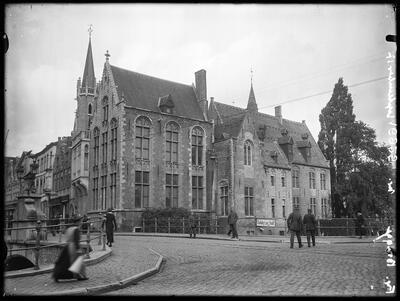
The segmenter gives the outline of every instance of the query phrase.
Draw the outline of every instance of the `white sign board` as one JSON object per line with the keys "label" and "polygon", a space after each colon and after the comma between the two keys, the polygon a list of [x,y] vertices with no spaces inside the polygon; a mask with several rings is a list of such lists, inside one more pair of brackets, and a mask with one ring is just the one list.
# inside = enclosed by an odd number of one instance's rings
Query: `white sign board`
{"label": "white sign board", "polygon": [[260,227],[273,227],[277,226],[275,224],[275,219],[257,219],[257,226]]}

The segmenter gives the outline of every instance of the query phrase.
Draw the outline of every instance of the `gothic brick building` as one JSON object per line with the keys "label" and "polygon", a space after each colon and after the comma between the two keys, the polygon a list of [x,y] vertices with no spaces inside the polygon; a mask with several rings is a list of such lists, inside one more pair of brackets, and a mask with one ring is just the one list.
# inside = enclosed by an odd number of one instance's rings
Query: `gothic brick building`
{"label": "gothic brick building", "polygon": [[281,106],[275,107],[275,116],[258,112],[253,86],[251,85],[247,108],[243,109],[217,102],[211,99],[209,113],[209,120],[215,123],[214,131],[215,139],[213,146],[216,158],[216,182],[215,197],[218,201],[215,209],[218,215],[227,216],[230,207],[235,208],[244,225],[248,217],[249,223],[254,222],[254,217],[277,218],[282,218],[282,222],[292,210],[294,205],[299,206],[301,213],[305,213],[307,208],[311,208],[318,218],[325,218],[330,216],[330,194],[329,163],[324,157],[304,121],[300,123],[282,118]]}
{"label": "gothic brick building", "polygon": [[211,193],[207,169],[207,159],[212,143],[212,123],[208,122],[207,111],[206,71],[202,70],[195,73],[195,86],[178,83],[123,69],[110,64],[107,51],[102,77],[97,86],[96,96],[93,102],[93,108],[90,126],[89,171],[89,186],[87,206],[89,213],[97,212],[113,206],[118,212],[117,216],[118,222],[123,228],[128,229],[141,224],[141,213],[148,207],[183,207],[195,211],[200,214],[212,211]]}

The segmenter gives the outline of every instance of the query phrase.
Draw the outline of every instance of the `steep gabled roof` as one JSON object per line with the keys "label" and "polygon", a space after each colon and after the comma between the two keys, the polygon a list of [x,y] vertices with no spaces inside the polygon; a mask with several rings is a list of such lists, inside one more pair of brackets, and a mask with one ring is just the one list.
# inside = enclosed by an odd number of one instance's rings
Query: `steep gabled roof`
{"label": "steep gabled roof", "polygon": [[120,99],[124,96],[125,101],[127,105],[157,112],[161,112],[158,106],[159,98],[167,95],[171,95],[171,99],[175,106],[174,109],[174,115],[196,119],[205,120],[203,113],[198,103],[194,90],[192,86],[161,79],[154,77],[131,71],[110,65],[111,70],[114,81],[117,88],[117,92]]}
{"label": "steep gabled roof", "polygon": [[[255,115],[257,127],[262,126],[266,126],[266,136],[264,144],[271,143],[282,137],[282,129],[286,128],[288,132],[286,138],[282,138],[285,140],[293,139],[293,162],[303,164],[320,166],[329,168],[329,165],[323,155],[305,123],[303,123],[282,119],[282,124],[279,123],[279,118],[271,115],[258,112]],[[220,103],[214,101],[214,108],[224,123],[215,125],[215,138],[217,142],[220,136],[221,138],[222,133],[227,133],[234,137],[239,136],[243,121],[247,111],[244,109]],[[297,145],[302,145],[307,142],[303,142],[302,136],[304,133],[308,133],[308,140],[311,145],[311,162],[306,162]]]}
{"label": "steep gabled roof", "polygon": [[[264,142],[263,150],[262,152],[262,156],[263,164],[269,166],[269,167],[284,168],[289,169],[290,167],[287,159],[283,152],[280,149],[277,143],[275,142]],[[277,159],[275,163],[275,161],[272,156],[273,155],[274,151],[277,156]]]}

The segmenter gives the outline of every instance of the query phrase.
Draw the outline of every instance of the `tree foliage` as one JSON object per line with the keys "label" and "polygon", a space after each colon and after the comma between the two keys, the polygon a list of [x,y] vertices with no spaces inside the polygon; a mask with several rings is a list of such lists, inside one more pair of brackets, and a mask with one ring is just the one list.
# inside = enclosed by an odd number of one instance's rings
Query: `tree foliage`
{"label": "tree foliage", "polygon": [[376,213],[381,216],[389,210],[390,204],[388,196],[387,184],[389,180],[391,168],[388,158],[389,150],[387,146],[380,146],[376,141],[375,131],[362,121],[356,121],[353,111],[353,101],[348,89],[343,83],[343,79],[341,77],[335,85],[331,99],[322,110],[319,119],[321,126],[321,130],[318,137],[318,145],[330,164],[332,201],[332,210],[334,217],[353,216],[356,211],[362,211],[366,215],[372,215]]}

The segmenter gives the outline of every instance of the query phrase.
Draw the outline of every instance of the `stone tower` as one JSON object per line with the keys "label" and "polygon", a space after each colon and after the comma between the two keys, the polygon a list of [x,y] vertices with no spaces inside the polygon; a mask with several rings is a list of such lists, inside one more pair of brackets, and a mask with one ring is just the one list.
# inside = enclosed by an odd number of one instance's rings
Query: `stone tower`
{"label": "stone tower", "polygon": [[73,214],[83,214],[87,212],[87,208],[89,179],[89,163],[90,123],[92,119],[93,113],[96,90],[96,82],[94,70],[91,41],[91,34],[92,30],[90,26],[89,31],[89,41],[83,75],[82,79],[78,79],[77,86],[77,108],[75,117],[74,128],[71,134],[72,138],[72,142],[71,149],[72,153],[71,164],[71,201],[70,199],[71,208],[70,212]]}

